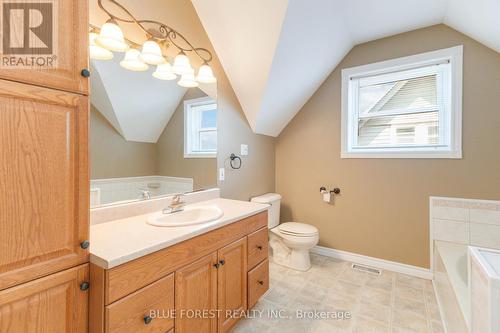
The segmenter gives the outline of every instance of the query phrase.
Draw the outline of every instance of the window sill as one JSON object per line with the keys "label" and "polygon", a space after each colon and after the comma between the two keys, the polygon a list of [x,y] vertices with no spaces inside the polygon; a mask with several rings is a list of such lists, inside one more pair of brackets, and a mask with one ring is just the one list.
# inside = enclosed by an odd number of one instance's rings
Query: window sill
{"label": "window sill", "polygon": [[427,159],[462,159],[462,151],[391,151],[368,151],[341,151],[341,159],[359,158],[366,159],[420,159],[418,158]]}
{"label": "window sill", "polygon": [[217,153],[196,153],[186,154],[185,152],[184,157],[184,158],[189,159],[210,158],[215,158],[217,157]]}

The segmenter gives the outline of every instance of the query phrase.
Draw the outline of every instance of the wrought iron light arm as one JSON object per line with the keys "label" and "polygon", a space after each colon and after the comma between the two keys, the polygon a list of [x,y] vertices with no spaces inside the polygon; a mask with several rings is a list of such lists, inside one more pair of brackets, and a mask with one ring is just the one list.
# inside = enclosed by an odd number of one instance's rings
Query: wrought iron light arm
{"label": "wrought iron light arm", "polygon": [[[111,13],[111,11],[105,8],[103,4],[103,0],[98,0],[98,6],[113,20],[129,24],[134,24],[140,28],[148,37],[174,45],[180,52],[194,52],[204,63],[208,63],[212,61],[213,57],[210,51],[205,48],[195,47],[180,33],[164,23],[152,20],[137,20],[132,13],[121,4],[115,0],[106,0],[110,3],[122,10],[129,18],[124,18]],[[147,23],[148,24],[156,26],[157,32],[146,28]]]}

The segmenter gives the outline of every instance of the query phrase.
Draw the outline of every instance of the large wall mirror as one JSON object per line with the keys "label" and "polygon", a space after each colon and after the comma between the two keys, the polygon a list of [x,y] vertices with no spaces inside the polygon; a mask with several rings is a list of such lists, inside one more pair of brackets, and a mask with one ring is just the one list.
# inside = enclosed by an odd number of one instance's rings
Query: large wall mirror
{"label": "large wall mirror", "polygon": [[217,94],[216,83],[201,84],[197,87],[186,88],[179,85],[177,80],[161,80],[153,77],[153,66],[146,71],[138,72],[127,70],[119,65],[123,57],[119,55],[108,61],[91,60],[91,108],[90,123],[91,207],[148,199],[175,193],[183,193],[217,186]]}

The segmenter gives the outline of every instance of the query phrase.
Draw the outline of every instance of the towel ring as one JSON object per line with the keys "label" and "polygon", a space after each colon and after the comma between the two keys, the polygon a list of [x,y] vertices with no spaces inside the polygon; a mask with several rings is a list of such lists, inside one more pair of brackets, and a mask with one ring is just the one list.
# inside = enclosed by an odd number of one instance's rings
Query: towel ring
{"label": "towel ring", "polygon": [[[241,158],[233,153],[230,156],[230,165],[232,169],[240,169],[242,164],[242,162]],[[237,165],[236,167],[234,164],[233,164],[235,160],[238,160]]]}

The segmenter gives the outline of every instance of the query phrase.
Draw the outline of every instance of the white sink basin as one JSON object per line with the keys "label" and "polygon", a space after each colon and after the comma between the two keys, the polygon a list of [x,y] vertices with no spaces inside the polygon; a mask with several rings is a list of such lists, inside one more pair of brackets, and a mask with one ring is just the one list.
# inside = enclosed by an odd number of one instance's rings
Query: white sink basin
{"label": "white sink basin", "polygon": [[184,210],[174,213],[165,214],[161,213],[154,214],[148,218],[147,223],[154,226],[165,227],[174,227],[196,225],[206,223],[217,220],[223,216],[223,212],[218,206],[200,206],[188,207],[190,206],[184,208]]}

